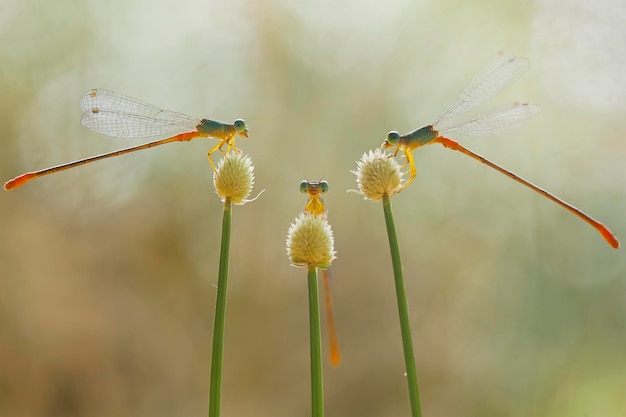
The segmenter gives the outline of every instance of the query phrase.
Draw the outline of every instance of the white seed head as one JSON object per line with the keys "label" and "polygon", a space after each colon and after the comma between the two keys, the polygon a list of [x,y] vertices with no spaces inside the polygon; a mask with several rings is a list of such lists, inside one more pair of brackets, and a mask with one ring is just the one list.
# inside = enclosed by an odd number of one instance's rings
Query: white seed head
{"label": "white seed head", "polygon": [[391,196],[401,186],[403,174],[399,165],[395,159],[379,148],[363,154],[360,161],[357,162],[357,169],[351,172],[357,176],[357,181],[359,192],[367,199],[376,201],[381,200],[384,194]]}
{"label": "white seed head", "polygon": [[287,254],[293,266],[301,267],[315,267],[324,269],[329,268],[332,262],[335,258],[334,241],[332,230],[326,219],[322,216],[316,216],[309,213],[303,212],[296,218],[295,223],[292,223],[288,231],[287,246]]}
{"label": "white seed head", "polygon": [[213,176],[215,189],[217,193],[223,201],[228,197],[232,203],[240,205],[248,202],[247,198],[251,193],[254,182],[254,169],[250,157],[237,152],[230,152],[221,159]]}

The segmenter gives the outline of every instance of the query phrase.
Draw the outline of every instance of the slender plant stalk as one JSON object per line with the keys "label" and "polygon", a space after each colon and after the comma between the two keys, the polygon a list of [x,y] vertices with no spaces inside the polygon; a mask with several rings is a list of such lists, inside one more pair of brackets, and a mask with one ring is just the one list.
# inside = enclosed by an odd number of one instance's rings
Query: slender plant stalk
{"label": "slender plant stalk", "polygon": [[402,338],[407,380],[411,409],[411,415],[414,417],[421,417],[421,411],[416,370],[409,319],[408,308],[403,279],[402,268],[395,225],[392,212],[390,198],[386,193],[383,197],[383,206],[390,247],[395,283],[399,316]]}
{"label": "slender plant stalk", "polygon": [[216,301],[214,322],[210,380],[209,407],[208,417],[219,417],[220,413],[223,348],[223,341],[225,321],[225,315],[229,258],[231,226],[232,214],[232,206],[229,198],[225,198],[224,202],[222,228],[221,247]]}
{"label": "slender plant stalk", "polygon": [[324,413],[323,404],[323,380],[322,375],[321,340],[320,322],[319,299],[318,286],[317,267],[308,266],[308,273],[309,310],[310,320],[310,345],[311,367],[311,395],[312,417],[323,417]]}

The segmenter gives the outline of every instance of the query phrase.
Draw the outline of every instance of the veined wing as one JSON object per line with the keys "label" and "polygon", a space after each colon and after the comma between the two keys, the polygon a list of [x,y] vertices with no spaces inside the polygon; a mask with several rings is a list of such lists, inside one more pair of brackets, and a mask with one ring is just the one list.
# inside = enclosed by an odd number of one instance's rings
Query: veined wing
{"label": "veined wing", "polygon": [[518,126],[533,116],[539,114],[541,110],[540,106],[526,103],[516,103],[516,104],[495,110],[486,114],[481,115],[473,119],[449,126],[445,126],[436,130],[441,134],[443,134],[455,131],[471,135],[487,135],[496,134],[514,127]]}
{"label": "veined wing", "polygon": [[84,94],[80,101],[81,108],[84,112],[81,118],[81,123],[92,130],[108,136],[124,138],[136,138],[157,136],[194,130],[201,121],[183,114],[162,109],[133,98],[107,90],[93,89]]}
{"label": "veined wing", "polygon": [[515,57],[509,54],[503,52],[499,52],[483,67],[479,70],[456,99],[442,111],[433,124],[436,128],[438,124],[445,120],[467,112],[479,106],[516,79],[528,68],[528,63],[526,59]]}

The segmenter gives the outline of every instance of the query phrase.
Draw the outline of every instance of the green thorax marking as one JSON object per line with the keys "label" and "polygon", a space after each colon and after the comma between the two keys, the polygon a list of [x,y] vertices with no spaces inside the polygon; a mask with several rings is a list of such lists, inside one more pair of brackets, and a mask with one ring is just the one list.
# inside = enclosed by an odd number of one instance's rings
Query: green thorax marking
{"label": "green thorax marking", "polygon": [[436,139],[438,133],[434,129],[432,125],[428,125],[420,128],[401,137],[401,141],[407,146],[414,148],[421,146],[426,145],[432,142]]}
{"label": "green thorax marking", "polygon": [[198,132],[206,134],[210,136],[223,137],[225,133],[227,133],[234,129],[232,125],[208,119],[202,119],[200,123],[196,127]]}

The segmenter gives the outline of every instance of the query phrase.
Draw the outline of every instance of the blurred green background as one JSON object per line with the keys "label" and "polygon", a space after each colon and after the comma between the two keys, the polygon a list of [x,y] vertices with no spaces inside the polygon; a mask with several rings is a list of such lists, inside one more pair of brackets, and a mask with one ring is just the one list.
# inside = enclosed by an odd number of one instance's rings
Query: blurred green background
{"label": "blurred green background", "polygon": [[[242,116],[250,126],[250,138],[238,144],[255,160],[256,190],[267,190],[257,201],[235,208],[226,330],[222,416],[304,416],[309,414],[309,369],[305,271],[291,267],[284,251],[287,228],[306,203],[297,186],[302,179],[330,181],[326,202],[339,256],[333,265],[334,298],[343,363],[325,370],[326,413],[330,416],[401,416],[409,413],[391,267],[381,205],[345,191],[357,187],[352,171],[362,153],[381,144],[389,130],[408,131],[428,123],[460,92],[473,73],[501,47],[530,59],[530,71],[493,101],[492,107],[518,100],[541,104],[544,112],[519,130],[489,138],[452,136],[466,146],[547,189],[599,219],[626,240],[625,210],[626,4],[618,0],[532,1],[317,1],[71,1],[3,0],[0,6],[0,108],[2,145],[0,175],[7,180],[21,173],[140,143],[104,137],[81,126],[78,99],[91,87],[111,89],[174,111],[231,122]],[[210,349],[222,206],[214,192],[206,152],[215,141],[198,140],[131,154],[43,178],[14,191],[0,193],[0,417],[45,416],[200,416],[206,414]],[[502,175],[458,153],[434,145],[417,151],[418,180],[393,200],[407,285],[424,416],[623,416],[626,409],[626,262],[624,251],[611,250],[594,230],[561,208]]]}

